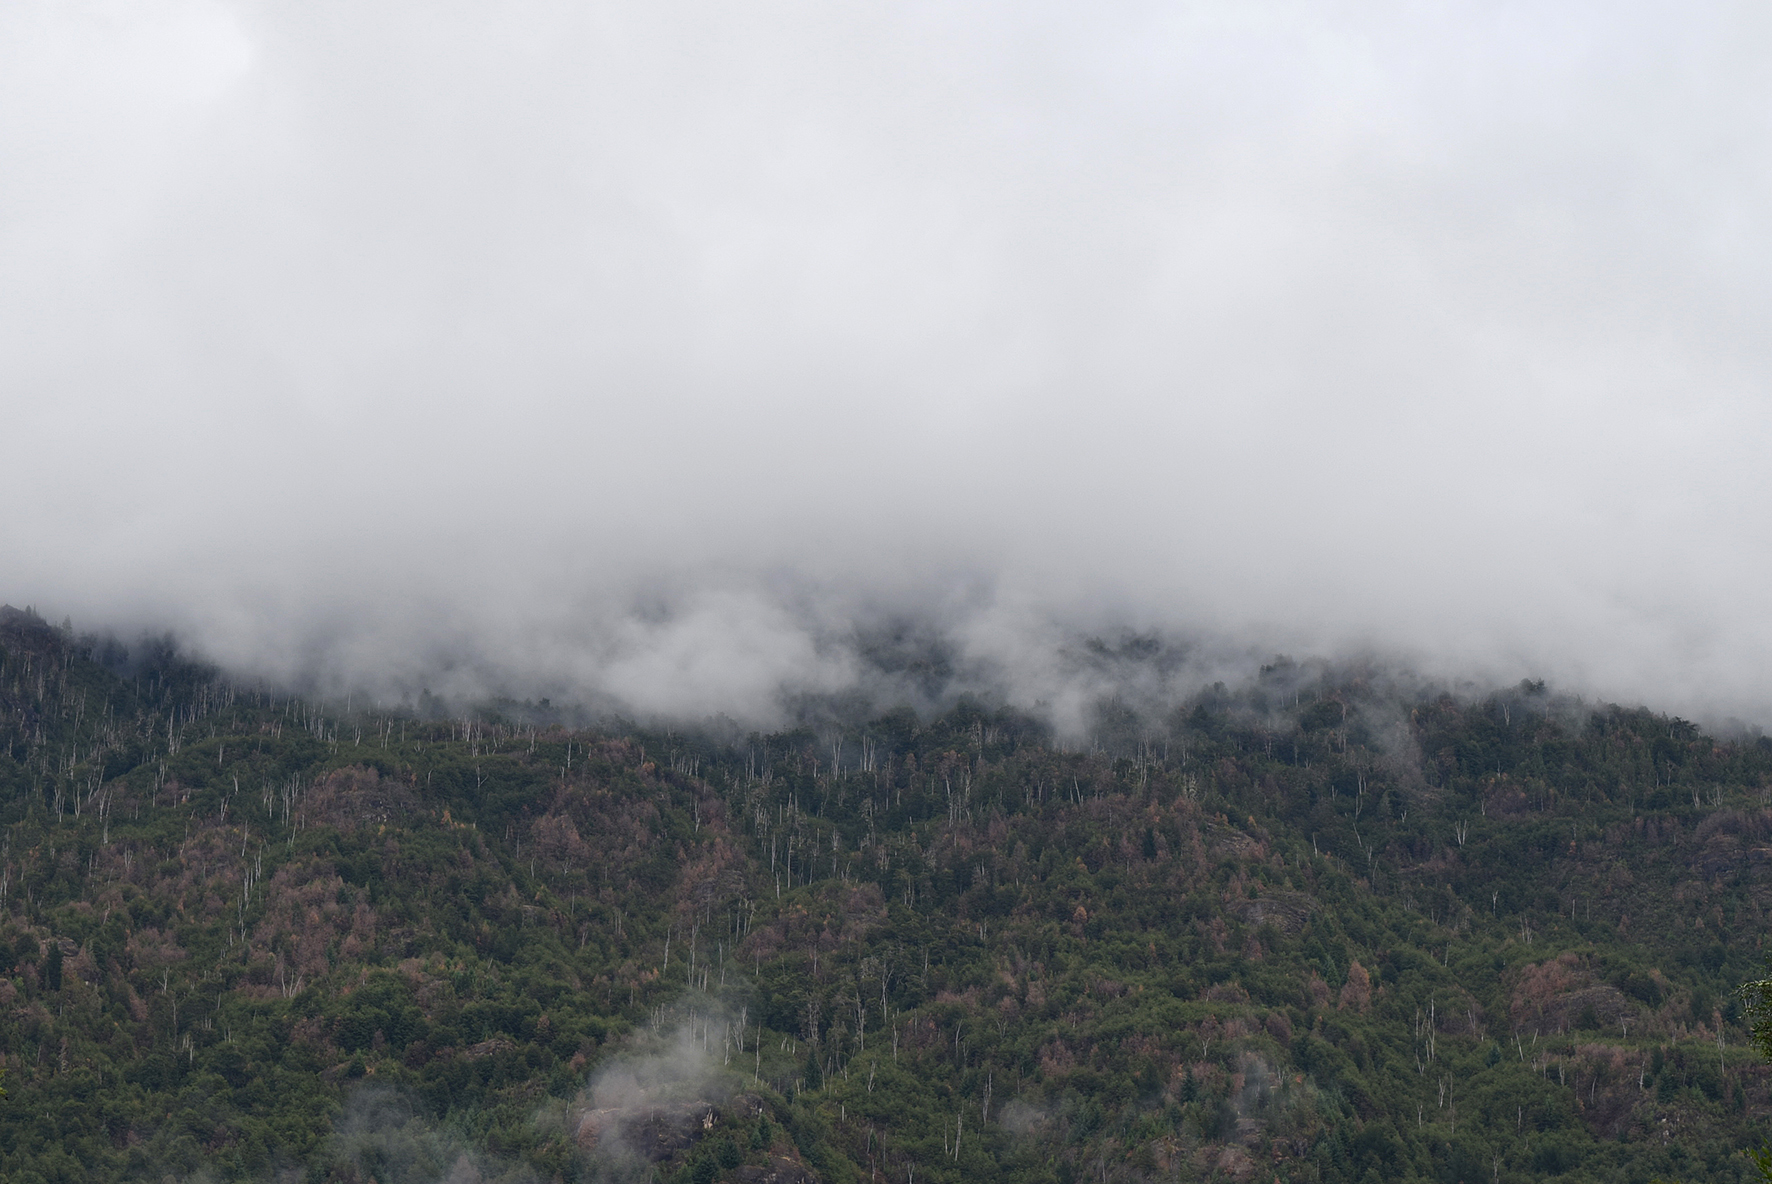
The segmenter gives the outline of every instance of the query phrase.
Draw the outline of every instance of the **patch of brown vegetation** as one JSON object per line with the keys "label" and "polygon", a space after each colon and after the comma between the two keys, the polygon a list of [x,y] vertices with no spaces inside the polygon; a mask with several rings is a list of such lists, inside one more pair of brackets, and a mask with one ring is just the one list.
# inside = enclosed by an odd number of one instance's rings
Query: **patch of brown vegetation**
{"label": "patch of brown vegetation", "polygon": [[1616,1025],[1636,1015],[1638,1009],[1616,988],[1596,981],[1585,959],[1571,952],[1566,952],[1554,958],[1524,967],[1512,993],[1509,1008],[1510,1018],[1516,1031],[1529,1027],[1543,1033],[1564,1031],[1575,1025],[1590,1007],[1595,1019],[1608,1026]]}
{"label": "patch of brown vegetation", "polygon": [[1231,903],[1229,911],[1245,924],[1256,925],[1269,924],[1283,934],[1290,936],[1300,932],[1318,907],[1314,899],[1305,894],[1292,892],[1277,892]]}
{"label": "patch of brown vegetation", "polygon": [[1339,994],[1338,1005],[1342,1010],[1352,1010],[1363,1013],[1369,1009],[1372,993],[1369,974],[1359,961],[1355,960],[1350,965],[1347,978]]}
{"label": "patch of brown vegetation", "polygon": [[410,787],[399,781],[381,776],[376,769],[353,766],[333,770],[316,781],[304,794],[302,810],[308,825],[325,824],[347,832],[363,827],[401,823],[416,806],[416,799]]}

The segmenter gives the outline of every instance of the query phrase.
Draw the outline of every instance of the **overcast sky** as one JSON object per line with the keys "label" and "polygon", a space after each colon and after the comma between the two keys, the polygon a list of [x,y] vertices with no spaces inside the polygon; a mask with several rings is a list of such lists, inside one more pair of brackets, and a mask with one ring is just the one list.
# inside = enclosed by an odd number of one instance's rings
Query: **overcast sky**
{"label": "overcast sky", "polygon": [[853,624],[917,612],[1031,700],[1054,696],[1057,642],[1078,630],[1154,629],[1262,652],[1395,654],[1452,677],[1542,677],[1603,697],[1772,724],[1767,382],[1772,375],[1772,9],[1749,3],[1001,3],[605,2],[16,0],[0,12],[0,598],[90,627],[168,626],[235,669],[392,691],[418,684],[613,695],[638,710],[764,716],[780,688],[838,688],[854,677]]}

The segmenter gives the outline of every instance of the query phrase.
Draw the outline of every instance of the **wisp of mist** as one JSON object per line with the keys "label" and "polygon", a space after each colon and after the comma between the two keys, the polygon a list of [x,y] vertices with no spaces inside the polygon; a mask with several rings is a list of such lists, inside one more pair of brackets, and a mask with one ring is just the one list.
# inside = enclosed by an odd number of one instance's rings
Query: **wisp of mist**
{"label": "wisp of mist", "polygon": [[1762,60],[1772,13],[1719,3],[1155,3],[613,4],[23,0],[0,10],[0,598],[91,628],[171,630],[227,669],[332,693],[567,696],[643,715],[776,721],[793,695],[842,693],[870,678],[870,638],[929,635],[971,682],[1069,720],[1096,684],[1076,678],[1078,644],[1133,633],[1185,643],[1199,677],[1255,656],[1375,654],[1452,678],[1547,677],[1570,689],[1713,717],[1772,718],[1766,478],[1772,78]]}

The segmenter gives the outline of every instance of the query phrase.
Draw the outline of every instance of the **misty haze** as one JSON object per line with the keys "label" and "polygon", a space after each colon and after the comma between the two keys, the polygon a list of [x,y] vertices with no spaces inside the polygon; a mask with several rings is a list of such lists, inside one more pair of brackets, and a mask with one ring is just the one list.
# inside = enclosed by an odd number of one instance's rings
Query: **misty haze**
{"label": "misty haze", "polygon": [[494,13],[411,5],[12,5],[0,37],[0,363],[9,439],[0,593],[87,628],[170,630],[228,669],[334,692],[610,696],[647,715],[737,713],[779,723],[777,696],[846,685],[856,625],[909,615],[933,623],[1025,704],[1051,698],[1054,636],[1155,630],[1267,656],[1379,653],[1454,680],[1541,677],[1594,695],[1763,724],[1768,713],[1764,480],[1766,78],[1753,53],[1762,18],[1722,6],[1117,6],[1091,13],[978,5],[875,8],[524,5]]}
{"label": "misty haze", "polygon": [[19,0],[0,12],[0,1104],[0,1175],[8,1179],[1125,1184],[1162,1180],[1772,1180],[1758,1149],[1772,1103],[1761,932],[1772,897],[1772,532],[1767,531],[1772,14],[1719,3],[706,4]]}

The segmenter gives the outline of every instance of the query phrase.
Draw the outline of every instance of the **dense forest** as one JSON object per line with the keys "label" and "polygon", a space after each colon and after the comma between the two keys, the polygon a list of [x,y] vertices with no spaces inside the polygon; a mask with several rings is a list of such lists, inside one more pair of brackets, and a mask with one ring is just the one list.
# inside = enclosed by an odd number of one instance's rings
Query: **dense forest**
{"label": "dense forest", "polygon": [[1538,683],[1459,697],[1352,671],[1277,661],[1246,687],[1214,687],[1161,714],[1103,701],[1088,743],[1063,745],[1029,715],[964,698],[939,711],[833,712],[772,736],[585,725],[548,702],[362,709],[229,681],[163,642],[119,646],[8,608],[0,616],[0,1169],[5,1180],[603,1180],[764,1184],[1112,1184],[1147,1180],[1444,1181],[1751,1179],[1772,1096],[1734,990],[1759,973],[1772,878],[1772,744],[1720,739],[1653,711],[1580,703]]}

